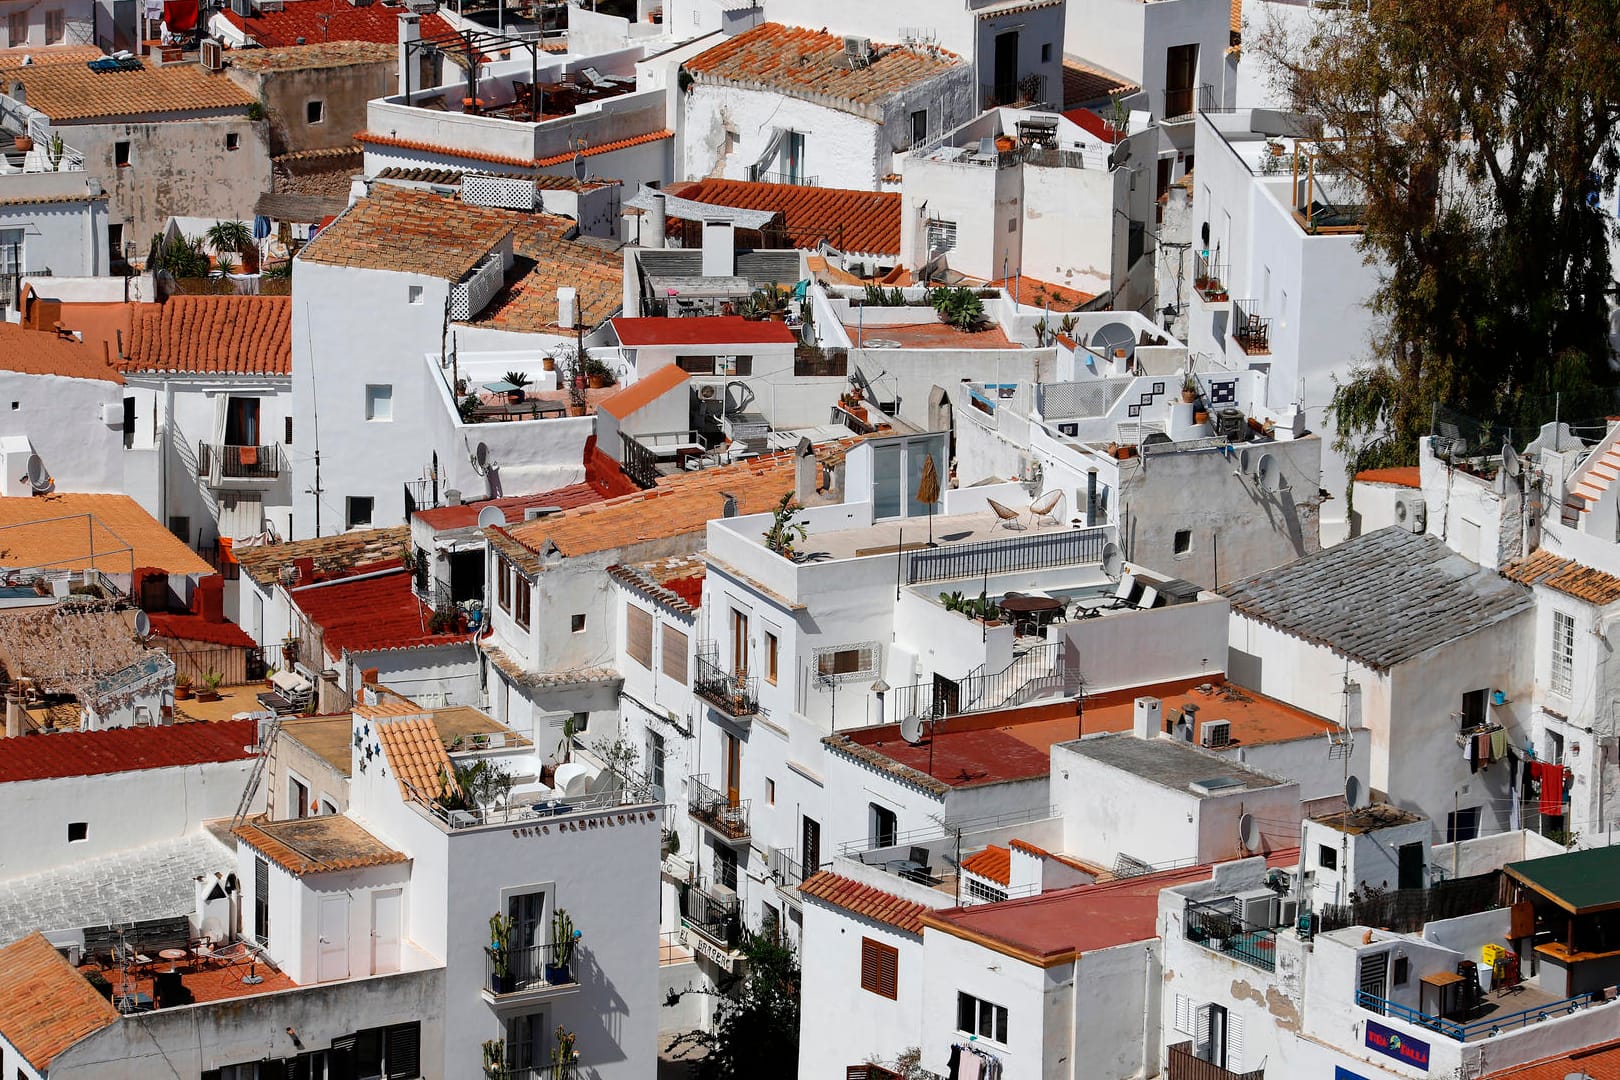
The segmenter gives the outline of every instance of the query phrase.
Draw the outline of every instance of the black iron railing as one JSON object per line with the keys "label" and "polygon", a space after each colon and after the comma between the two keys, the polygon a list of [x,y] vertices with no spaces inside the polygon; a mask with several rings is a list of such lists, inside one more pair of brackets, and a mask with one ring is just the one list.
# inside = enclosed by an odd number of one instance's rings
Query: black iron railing
{"label": "black iron railing", "polygon": [[1233,301],[1232,336],[1245,354],[1266,354],[1270,352],[1269,341],[1270,318],[1257,314],[1258,302],[1254,300]]}
{"label": "black iron railing", "polygon": [[755,178],[756,182],[775,184],[801,186],[819,186],[819,176],[809,176],[794,172],[761,172],[756,174]]}
{"label": "black iron railing", "polygon": [[1194,289],[1207,301],[1227,294],[1227,288],[1225,282],[1227,274],[1227,264],[1201,253],[1194,253]]}
{"label": "black iron railing", "polygon": [[1168,122],[1190,119],[1202,102],[1213,100],[1213,87],[1206,83],[1194,86],[1167,88],[1163,91],[1163,121]]}
{"label": "black iron railing", "polygon": [[275,444],[250,446],[200,443],[198,455],[198,473],[217,482],[221,480],[261,480],[272,481],[278,479],[285,469],[280,446]]}
{"label": "black iron railing", "polygon": [[579,956],[579,938],[562,948],[556,943],[510,948],[501,950],[485,946],[487,984],[495,994],[519,993],[549,987],[572,985],[578,981],[576,974]]}
{"label": "black iron railing", "polygon": [[649,489],[655,487],[659,476],[657,456],[653,450],[641,443],[632,436],[621,432],[623,452],[623,472],[642,489]]}
{"label": "black iron railing", "polygon": [[737,948],[742,938],[742,930],[738,901],[734,896],[722,897],[714,894],[706,882],[686,886],[680,893],[680,907],[683,924],[723,950],[731,951]]}
{"label": "black iron railing", "polygon": [[1184,926],[1186,939],[1204,947],[1265,971],[1274,971],[1276,962],[1276,934],[1274,928],[1249,925],[1237,914],[1226,907],[1189,900],[1186,904]]}
{"label": "black iron railing", "polygon": [[693,687],[696,694],[724,714],[739,719],[751,717],[759,712],[757,679],[746,675],[727,672],[717,663],[717,652],[711,642],[699,645],[693,679]]}
{"label": "black iron railing", "polygon": [[779,885],[785,887],[795,887],[801,883],[804,875],[801,865],[793,851],[782,849],[773,849],[770,853],[769,861],[770,871]]}
{"label": "black iron railing", "polygon": [[705,777],[692,778],[689,782],[688,810],[691,816],[728,839],[740,841],[750,837],[750,800],[738,800],[733,802],[728,795],[707,786]]}
{"label": "black iron railing", "polygon": [[1063,642],[1050,642],[1034,647],[1014,659],[1006,668],[987,673],[981,665],[959,680],[937,680],[906,685],[890,690],[886,695],[886,713],[892,721],[909,716],[937,719],[948,716],[1016,707],[1044,695],[1067,689],[1064,682]]}
{"label": "black iron railing", "polygon": [[1028,571],[1052,567],[1101,562],[1104,548],[1109,539],[1108,528],[1092,528],[994,539],[910,552],[907,580],[911,584],[978,578],[988,575]]}

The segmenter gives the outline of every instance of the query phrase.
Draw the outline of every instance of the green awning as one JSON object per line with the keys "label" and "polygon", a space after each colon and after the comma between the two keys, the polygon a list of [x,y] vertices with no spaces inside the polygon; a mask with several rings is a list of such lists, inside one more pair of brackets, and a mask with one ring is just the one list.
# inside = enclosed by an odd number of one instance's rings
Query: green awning
{"label": "green awning", "polygon": [[1503,869],[1510,876],[1574,914],[1587,914],[1620,908],[1620,846],[1572,852],[1538,859],[1508,864]]}

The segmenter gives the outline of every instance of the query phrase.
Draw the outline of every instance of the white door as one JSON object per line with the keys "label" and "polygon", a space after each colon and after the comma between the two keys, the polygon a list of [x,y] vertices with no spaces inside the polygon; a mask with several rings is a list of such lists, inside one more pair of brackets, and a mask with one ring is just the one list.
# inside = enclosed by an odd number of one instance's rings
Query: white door
{"label": "white door", "polygon": [[402,906],[402,891],[397,889],[372,892],[372,922],[371,973],[375,975],[400,971],[400,941]]}
{"label": "white door", "polygon": [[349,944],[349,900],[347,896],[330,896],[320,898],[318,912],[318,937],[317,982],[348,978],[349,974],[348,948]]}

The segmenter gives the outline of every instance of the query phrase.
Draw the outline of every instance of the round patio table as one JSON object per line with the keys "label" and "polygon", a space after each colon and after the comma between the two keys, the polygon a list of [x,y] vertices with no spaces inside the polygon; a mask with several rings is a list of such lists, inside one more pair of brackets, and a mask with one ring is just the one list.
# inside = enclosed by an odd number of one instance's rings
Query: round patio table
{"label": "round patio table", "polygon": [[1033,629],[1051,621],[1052,617],[1062,612],[1064,608],[1063,602],[1055,598],[1043,596],[1017,596],[1003,599],[1000,605],[1001,610],[1012,618],[1016,631],[1027,625]]}

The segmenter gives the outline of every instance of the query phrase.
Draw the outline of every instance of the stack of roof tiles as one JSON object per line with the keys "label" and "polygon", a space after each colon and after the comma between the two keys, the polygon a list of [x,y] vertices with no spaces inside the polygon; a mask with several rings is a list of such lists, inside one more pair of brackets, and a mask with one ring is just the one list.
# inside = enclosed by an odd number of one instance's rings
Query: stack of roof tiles
{"label": "stack of roof tiles", "polygon": [[686,67],[699,83],[719,83],[801,97],[816,96],[848,104],[874,105],[911,86],[941,74],[962,62],[955,54],[936,48],[876,44],[867,64],[852,66],[840,36],[767,22],[735,36],[687,61]]}
{"label": "stack of roof tiles", "polygon": [[130,345],[121,363],[124,371],[175,372],[220,374],[287,375],[291,373],[291,298],[287,296],[255,296],[241,295],[195,296],[176,296],[152,310],[139,311],[132,322]]}

